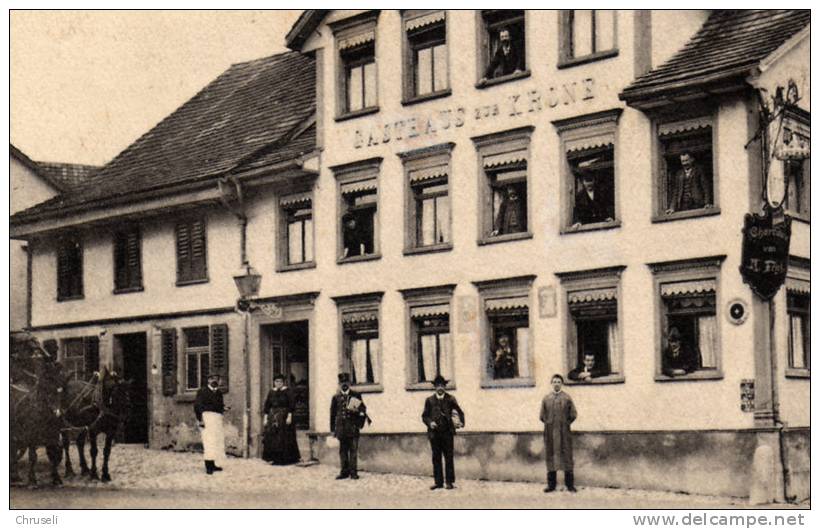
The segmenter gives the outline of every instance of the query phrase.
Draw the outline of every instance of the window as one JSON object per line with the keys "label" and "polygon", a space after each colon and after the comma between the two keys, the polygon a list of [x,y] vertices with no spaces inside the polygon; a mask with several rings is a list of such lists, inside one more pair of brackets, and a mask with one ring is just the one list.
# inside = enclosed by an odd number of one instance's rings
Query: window
{"label": "window", "polygon": [[561,62],[559,66],[565,66],[613,56],[617,54],[616,24],[616,10],[568,10],[561,13]]}
{"label": "window", "polygon": [[279,201],[280,207],[280,270],[303,268],[314,263],[314,235],[311,192],[304,192],[282,196]]}
{"label": "window", "polygon": [[408,384],[407,389],[431,389],[433,381],[437,375],[444,376],[454,388],[452,344],[450,328],[450,306],[455,284],[446,286],[401,290],[406,303],[409,322],[408,329]]}
{"label": "window", "polygon": [[175,230],[176,234],[177,269],[177,285],[207,281],[206,224],[204,218],[199,218],[182,221],[176,224]]}
{"label": "window", "polygon": [[618,217],[616,210],[615,145],[617,122],[622,109],[607,111],[553,122],[560,135],[563,155],[562,174],[563,188],[567,190],[562,201],[563,231],[577,231],[616,226]]}
{"label": "window", "polygon": [[338,181],[340,202],[339,207],[339,239],[340,243],[338,248],[339,262],[343,262],[370,259],[378,257],[379,244],[377,235],[379,230],[378,219],[378,174],[382,158],[374,158],[365,161],[332,168]]}
{"label": "window", "polygon": [[[229,355],[228,340],[228,326],[224,324],[215,324],[210,326],[202,326],[182,329],[183,342],[182,347],[182,356],[184,364],[184,386],[187,391],[194,391],[207,385],[207,378],[212,372],[220,375],[220,388],[223,392],[228,390],[228,359]],[[165,329],[163,333],[163,375],[175,376],[175,329]]]}
{"label": "window", "polygon": [[481,188],[479,209],[481,217],[479,225],[480,231],[479,244],[530,237],[528,214],[529,209],[527,168],[529,156],[529,143],[532,127],[525,127],[519,129],[473,138],[478,150]]}
{"label": "window", "polygon": [[810,159],[796,159],[783,161],[783,168],[785,175],[787,190],[784,203],[784,209],[794,216],[808,221],[810,218]]}
{"label": "window", "polygon": [[725,256],[654,264],[649,265],[653,272],[659,304],[659,331],[657,380],[671,380],[693,378],[721,378],[720,337],[720,324],[716,314],[719,303],[718,279],[720,265]]}
{"label": "window", "polygon": [[57,251],[57,270],[58,274],[57,281],[58,289],[57,298],[60,301],[83,298],[83,248],[81,238],[77,235],[63,235],[59,241]]}
{"label": "window", "polygon": [[95,372],[99,370],[99,338],[96,336],[88,336],[86,337],[70,338],[62,340],[62,355],[61,362],[66,380],[89,381]]}
{"label": "window", "polygon": [[811,359],[810,346],[811,342],[810,321],[810,270],[809,263],[805,260],[791,255],[785,284],[786,290],[786,302],[788,326],[788,367],[786,371],[786,376],[793,377],[809,377]]}
{"label": "window", "polygon": [[403,13],[405,40],[405,83],[404,98],[406,103],[415,99],[427,99],[432,96],[449,94],[448,53],[446,35],[446,11],[408,10]]}
{"label": "window", "polygon": [[377,96],[376,49],[376,18],[379,12],[370,12],[344,20],[332,25],[336,41],[339,65],[337,88],[338,94],[337,115],[341,117],[359,115],[366,112],[377,110],[378,101]]}
{"label": "window", "polygon": [[115,232],[114,237],[115,286],[115,293],[142,290],[141,236],[139,228],[134,227]]}
{"label": "window", "polygon": [[341,333],[339,370],[350,373],[353,385],[362,391],[382,391],[381,358],[381,352],[379,326],[379,309],[382,293],[372,293],[368,294],[333,298],[337,304],[339,312]]}
{"label": "window", "polygon": [[660,166],[658,192],[661,209],[658,213],[661,218],[678,218],[719,212],[717,205],[713,152],[713,132],[712,119],[708,117],[699,117],[686,120],[659,124],[657,129]]}
{"label": "window", "polygon": [[449,190],[450,152],[455,144],[449,143],[416,150],[400,154],[404,164],[407,186],[407,209],[405,247],[405,253],[414,253],[452,248],[451,231],[451,203]]}
{"label": "window", "polygon": [[566,292],[567,308],[567,377],[570,381],[585,383],[620,382],[624,380],[622,373],[622,341],[619,328],[618,305],[619,280],[624,267],[610,268],[558,274]]}
{"label": "window", "polygon": [[510,79],[521,77],[528,74],[526,62],[525,15],[524,10],[485,10],[480,12],[479,31],[479,68],[480,76],[479,87]]}
{"label": "window", "polygon": [[482,348],[483,352],[482,387],[533,386],[531,338],[529,319],[529,291],[535,276],[523,276],[514,278],[474,283],[478,289],[483,310],[482,327]]}

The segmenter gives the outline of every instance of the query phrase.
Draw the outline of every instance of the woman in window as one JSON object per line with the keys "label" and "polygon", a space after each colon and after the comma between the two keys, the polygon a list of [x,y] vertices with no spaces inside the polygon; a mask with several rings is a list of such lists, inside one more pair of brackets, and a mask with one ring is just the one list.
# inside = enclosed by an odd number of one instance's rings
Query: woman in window
{"label": "woman in window", "polygon": [[300,462],[300,454],[296,439],[295,425],[293,421],[294,401],[292,392],[285,384],[285,377],[281,374],[276,374],[273,381],[274,386],[268,393],[263,410],[265,414],[264,420],[263,459],[275,465],[286,465]]}

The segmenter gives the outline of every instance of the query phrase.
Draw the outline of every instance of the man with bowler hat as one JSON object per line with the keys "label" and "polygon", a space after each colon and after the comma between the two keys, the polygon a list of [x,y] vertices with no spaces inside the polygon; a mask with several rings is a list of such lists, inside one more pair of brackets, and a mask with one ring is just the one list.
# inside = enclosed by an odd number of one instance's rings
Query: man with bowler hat
{"label": "man with bowler hat", "polygon": [[[426,399],[422,419],[428,429],[428,436],[431,445],[434,476],[435,484],[431,486],[431,490],[439,489],[446,485],[446,489],[454,489],[455,475],[453,456],[454,448],[454,436],[456,428],[463,427],[465,420],[464,413],[458,404],[456,398],[445,391],[448,381],[439,374],[433,381],[435,393]],[[445,459],[444,474],[442,471],[442,455]]]}
{"label": "man with bowler hat", "polygon": [[339,441],[340,465],[340,473],[335,479],[359,479],[357,471],[357,457],[359,437],[359,432],[367,419],[366,408],[361,395],[351,389],[351,378],[349,373],[342,373],[338,375],[339,391],[332,397],[330,413],[330,430]]}

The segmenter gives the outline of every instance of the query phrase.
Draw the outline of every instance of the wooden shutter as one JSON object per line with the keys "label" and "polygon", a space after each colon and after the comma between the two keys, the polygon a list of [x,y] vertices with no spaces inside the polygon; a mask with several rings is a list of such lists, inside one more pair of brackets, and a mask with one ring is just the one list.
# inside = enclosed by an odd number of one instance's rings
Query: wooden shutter
{"label": "wooden shutter", "polygon": [[177,250],[177,280],[181,282],[207,278],[206,228],[203,218],[191,221],[183,222],[176,226]]}
{"label": "wooden shutter", "polygon": [[177,330],[172,328],[170,329],[162,329],[161,334],[162,391],[165,396],[175,395],[177,388]]}
{"label": "wooden shutter", "polygon": [[116,283],[115,287],[119,289],[136,288],[142,285],[141,271],[140,230],[137,228],[126,231],[117,233],[115,237],[115,263],[116,269],[115,273]]}
{"label": "wooden shutter", "polygon": [[191,250],[191,279],[203,279],[207,276],[206,255],[206,246],[205,225],[203,220],[194,220],[190,226]]}
{"label": "wooden shutter", "polygon": [[83,292],[82,273],[82,252],[79,240],[73,237],[67,237],[60,242],[57,252],[58,290],[58,299],[64,299],[72,297],[81,296]]}
{"label": "wooden shutter", "polygon": [[190,227],[188,223],[181,223],[176,225],[177,259],[177,282],[190,280],[191,276],[191,260],[190,237]]}
{"label": "wooden shutter", "polygon": [[83,337],[84,347],[84,363],[85,371],[84,376],[85,380],[89,380],[95,371],[99,371],[100,366],[99,357],[99,337],[95,336]]}
{"label": "wooden shutter", "polygon": [[69,283],[70,279],[70,271],[69,254],[67,244],[61,243],[58,248],[57,252],[57,263],[58,275],[57,279],[58,283],[58,299],[62,299],[70,297],[70,287]]}
{"label": "wooden shutter", "polygon": [[217,324],[210,327],[210,346],[211,350],[210,357],[210,373],[217,374],[220,376],[220,387],[224,392],[228,392],[229,384],[228,378],[229,374],[229,332],[227,324]]}

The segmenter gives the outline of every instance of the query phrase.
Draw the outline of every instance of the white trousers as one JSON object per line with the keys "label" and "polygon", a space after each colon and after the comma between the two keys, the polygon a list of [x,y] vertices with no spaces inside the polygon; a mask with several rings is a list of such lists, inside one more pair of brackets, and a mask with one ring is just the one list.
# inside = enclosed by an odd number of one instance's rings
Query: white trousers
{"label": "white trousers", "polygon": [[211,412],[205,411],[202,415],[205,427],[201,430],[202,434],[203,452],[204,460],[213,460],[219,467],[225,460],[225,446],[223,422],[223,415],[215,412]]}

